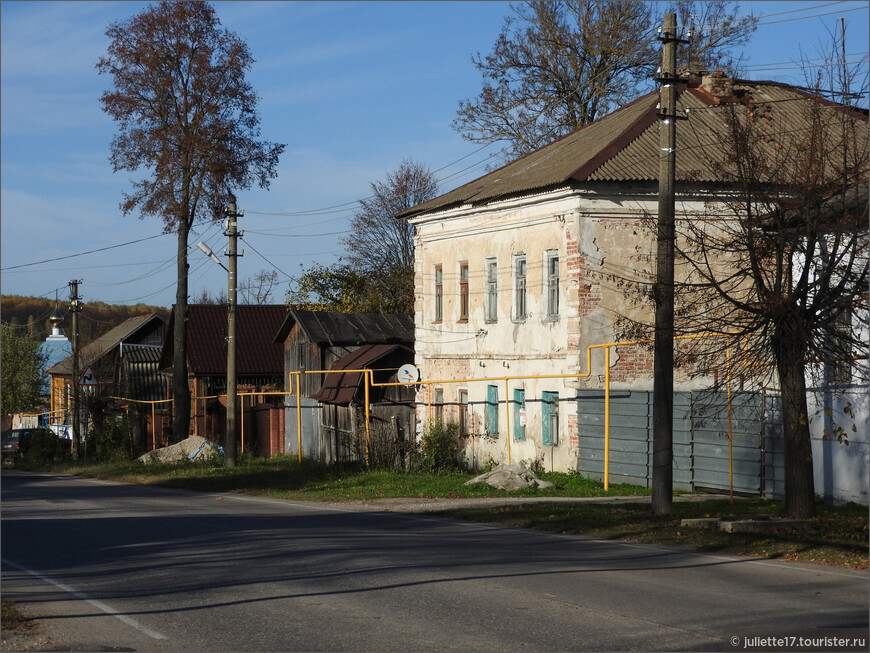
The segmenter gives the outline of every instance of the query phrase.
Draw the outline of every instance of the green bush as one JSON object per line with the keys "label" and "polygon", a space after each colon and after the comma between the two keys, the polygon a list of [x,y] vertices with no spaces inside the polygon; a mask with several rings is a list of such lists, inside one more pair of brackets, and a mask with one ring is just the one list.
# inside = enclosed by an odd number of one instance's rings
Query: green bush
{"label": "green bush", "polygon": [[32,434],[26,453],[23,457],[28,463],[37,465],[62,461],[70,456],[68,441],[62,440],[53,432],[47,429],[40,429]]}
{"label": "green bush", "polygon": [[89,455],[96,455],[97,459],[107,462],[129,460],[132,456],[132,444],[131,437],[132,427],[129,419],[125,413],[105,414],[99,429],[95,429],[91,434],[97,451],[88,451]]}
{"label": "green bush", "polygon": [[420,467],[426,471],[436,473],[461,467],[458,456],[459,446],[459,428],[457,424],[445,424],[440,421],[433,421],[424,432],[420,444]]}

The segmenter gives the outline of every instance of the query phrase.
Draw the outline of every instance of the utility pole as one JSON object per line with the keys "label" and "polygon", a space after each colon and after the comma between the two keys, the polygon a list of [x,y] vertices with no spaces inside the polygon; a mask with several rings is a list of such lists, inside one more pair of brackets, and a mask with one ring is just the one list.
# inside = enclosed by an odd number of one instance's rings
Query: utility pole
{"label": "utility pole", "polygon": [[237,218],[244,214],[237,212],[236,197],[230,194],[225,233],[229,239],[229,246],[227,251],[228,261],[228,312],[227,335],[227,415],[225,449],[225,459],[227,467],[234,467],[236,463],[236,447],[238,430],[236,420],[237,401],[236,348],[237,343],[236,330],[237,276],[237,256],[238,258],[237,240],[240,234],[237,228]]}
{"label": "utility pole", "polygon": [[80,444],[79,415],[79,339],[77,314],[81,311],[80,298],[78,294],[78,284],[83,282],[80,280],[71,280],[68,285],[70,286],[70,309],[72,316],[72,341],[73,355],[71,381],[72,379],[72,400],[70,426],[73,432],[72,446],[74,459],[78,459]]}
{"label": "utility pole", "polygon": [[660,119],[659,186],[657,235],[657,275],[654,289],[655,305],[653,416],[653,458],[651,507],[654,514],[671,514],[673,495],[673,405],[674,329],[674,274],[675,194],[676,104],[677,95],[676,52],[678,40],[676,29],[676,14],[665,13],[660,38],[662,45],[662,64],[659,79],[661,83],[659,115]]}

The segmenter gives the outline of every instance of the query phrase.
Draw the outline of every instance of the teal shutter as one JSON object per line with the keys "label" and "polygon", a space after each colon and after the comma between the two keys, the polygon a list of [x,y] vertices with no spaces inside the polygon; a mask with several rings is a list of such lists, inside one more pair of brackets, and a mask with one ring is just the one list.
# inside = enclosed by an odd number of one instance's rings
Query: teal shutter
{"label": "teal shutter", "polygon": [[487,390],[486,423],[486,430],[488,435],[492,437],[497,436],[499,431],[498,424],[498,386],[490,385]]}
{"label": "teal shutter", "polygon": [[513,418],[513,427],[514,439],[519,441],[525,439],[525,432],[526,428],[524,423],[525,411],[525,391],[522,389],[514,389],[514,395]]}
{"label": "teal shutter", "polygon": [[546,446],[556,446],[558,443],[559,425],[559,394],[555,392],[544,392],[542,395],[542,443]]}

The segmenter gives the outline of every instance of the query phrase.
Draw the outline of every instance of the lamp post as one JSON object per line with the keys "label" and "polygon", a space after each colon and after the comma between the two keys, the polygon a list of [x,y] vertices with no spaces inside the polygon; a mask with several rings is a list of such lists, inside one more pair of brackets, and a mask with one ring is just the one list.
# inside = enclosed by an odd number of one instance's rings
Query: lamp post
{"label": "lamp post", "polygon": [[227,467],[234,467],[236,463],[236,451],[237,429],[236,418],[237,396],[236,361],[236,313],[237,291],[237,239],[239,234],[237,228],[237,219],[239,215],[236,210],[236,197],[231,194],[229,198],[229,206],[226,211],[227,217],[225,234],[230,239],[227,254],[229,258],[228,279],[227,365],[227,414],[225,450],[225,459]]}
{"label": "lamp post", "polygon": [[196,246],[207,256],[228,272],[227,354],[226,385],[227,391],[225,450],[225,462],[228,467],[234,467],[236,463],[236,450],[237,432],[236,413],[238,403],[236,369],[236,343],[237,265],[238,252],[237,239],[241,235],[237,228],[237,220],[244,212],[237,212],[235,195],[230,194],[229,205],[226,210],[225,234],[229,239],[227,253],[229,267],[225,266],[209,247],[202,241]]}

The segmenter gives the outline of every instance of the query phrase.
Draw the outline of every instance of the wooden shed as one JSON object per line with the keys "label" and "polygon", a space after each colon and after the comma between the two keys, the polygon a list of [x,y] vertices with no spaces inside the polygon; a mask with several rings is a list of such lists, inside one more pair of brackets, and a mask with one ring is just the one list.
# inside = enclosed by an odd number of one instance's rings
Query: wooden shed
{"label": "wooden shed", "polygon": [[301,431],[296,418],[297,398],[295,384],[287,401],[286,432],[286,452],[297,451],[301,434],[303,455],[327,463],[358,459],[365,455],[376,462],[398,462],[414,433],[414,388],[410,386],[369,387],[369,443],[365,443],[365,375],[357,370],[372,370],[375,384],[395,382],[398,368],[414,360],[414,327],[412,314],[348,314],[291,309],[274,340],[284,345],[285,377],[296,376],[299,381],[299,401],[303,408]]}

